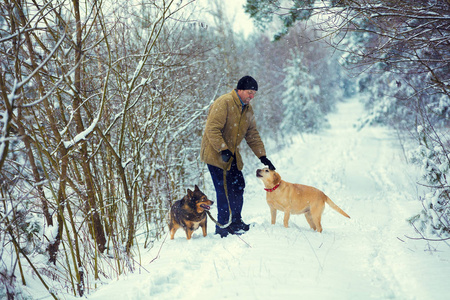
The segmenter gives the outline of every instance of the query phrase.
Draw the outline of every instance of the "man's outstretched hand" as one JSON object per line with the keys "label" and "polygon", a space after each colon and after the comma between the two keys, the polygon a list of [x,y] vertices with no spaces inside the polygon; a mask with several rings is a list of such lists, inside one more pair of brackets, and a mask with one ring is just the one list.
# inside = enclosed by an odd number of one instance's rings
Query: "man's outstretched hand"
{"label": "man's outstretched hand", "polygon": [[271,162],[266,156],[264,156],[260,157],[260,159],[261,163],[265,165],[271,170],[275,170],[275,168],[273,164]]}

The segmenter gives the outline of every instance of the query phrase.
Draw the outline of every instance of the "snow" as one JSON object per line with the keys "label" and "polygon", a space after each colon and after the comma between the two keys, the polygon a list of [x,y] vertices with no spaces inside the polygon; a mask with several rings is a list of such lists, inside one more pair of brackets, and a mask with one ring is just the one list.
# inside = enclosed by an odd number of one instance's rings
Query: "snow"
{"label": "snow", "polygon": [[57,226],[49,225],[48,224],[48,228],[47,226],[44,231],[44,235],[48,241],[49,244],[54,242],[58,234],[58,228]]}
{"label": "snow", "polygon": [[64,145],[65,148],[69,148],[75,145],[81,141],[86,139],[89,134],[91,134],[97,125],[98,121],[100,116],[95,117],[89,127],[75,136],[72,140],[68,141],[63,141]]}
{"label": "snow", "polygon": [[5,136],[6,136],[6,131],[9,120],[9,116],[6,110],[4,111],[0,111],[0,124],[2,124],[2,126],[0,128],[0,134],[1,132],[0,141],[0,157],[3,157],[3,154],[5,150],[7,140]]}
{"label": "snow", "polygon": [[[250,36],[254,32],[258,31],[249,15],[245,13],[244,6],[246,4],[246,0],[227,0],[226,3],[222,8],[228,19],[235,33],[242,34],[246,38]],[[209,0],[197,0],[196,5],[197,9],[204,9],[207,14],[201,15],[198,25],[208,29],[208,25],[214,27],[215,22],[214,19],[215,12],[213,2]],[[221,4],[220,2],[217,3]]]}
{"label": "snow", "polygon": [[[450,250],[446,243],[409,239],[417,236],[406,220],[422,210],[416,183],[419,172],[415,167],[405,163],[402,150],[393,132],[383,127],[367,127],[358,131],[354,125],[363,112],[363,105],[354,100],[339,104],[337,113],[329,116],[331,128],[318,135],[305,135],[290,146],[276,150],[276,145],[267,145],[269,157],[284,180],[311,185],[322,190],[352,218],[348,220],[327,206],[323,215],[322,223],[324,230],[322,234],[312,231],[303,216],[291,216],[289,229],[282,226],[282,214],[278,213],[277,223],[272,226],[262,183],[254,176],[256,168],[263,167],[258,164],[246,163],[246,187],[243,220],[252,224],[250,231],[240,237],[232,236],[222,239],[214,234],[213,222],[208,221],[208,237],[203,237],[200,230],[196,231],[192,239],[188,242],[183,231],[179,230],[172,241],[168,237],[156,243],[152,249],[140,252],[142,265],[134,273],[112,280],[87,297],[92,300],[133,299],[275,299],[411,299],[447,299],[450,289],[448,278],[450,271]],[[212,182],[208,182],[205,192],[211,199],[215,198]],[[212,213],[217,215],[214,207]]]}

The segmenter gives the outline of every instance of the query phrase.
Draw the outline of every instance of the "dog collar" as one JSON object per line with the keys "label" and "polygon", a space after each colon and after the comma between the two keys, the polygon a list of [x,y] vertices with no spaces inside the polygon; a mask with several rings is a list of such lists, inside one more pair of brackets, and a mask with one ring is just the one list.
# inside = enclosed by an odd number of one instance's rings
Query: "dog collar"
{"label": "dog collar", "polygon": [[274,186],[274,187],[270,189],[265,188],[263,189],[267,192],[272,192],[276,190],[280,185],[280,183],[278,183],[278,184]]}

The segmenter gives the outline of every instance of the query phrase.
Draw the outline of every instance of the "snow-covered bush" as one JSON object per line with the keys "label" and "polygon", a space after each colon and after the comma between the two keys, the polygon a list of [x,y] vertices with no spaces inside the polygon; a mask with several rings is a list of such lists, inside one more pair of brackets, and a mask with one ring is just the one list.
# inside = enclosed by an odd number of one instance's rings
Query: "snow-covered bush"
{"label": "snow-covered bush", "polygon": [[411,152],[411,161],[420,166],[423,174],[424,184],[430,191],[421,198],[423,209],[418,215],[411,218],[411,223],[426,237],[438,236],[442,238],[446,238],[450,236],[450,185],[448,179],[450,167],[450,160],[449,153],[450,140],[441,140],[446,136],[441,134],[437,134],[435,128],[419,125],[417,128],[417,134],[420,144],[415,151]]}

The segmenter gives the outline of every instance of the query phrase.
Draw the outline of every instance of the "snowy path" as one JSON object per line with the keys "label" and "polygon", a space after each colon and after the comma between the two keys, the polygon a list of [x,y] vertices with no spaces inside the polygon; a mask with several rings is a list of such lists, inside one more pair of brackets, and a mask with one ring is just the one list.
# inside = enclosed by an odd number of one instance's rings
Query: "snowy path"
{"label": "snowy path", "polygon": [[[254,226],[240,239],[234,236],[223,239],[213,235],[214,229],[210,221],[207,238],[203,238],[199,229],[190,242],[185,239],[183,232],[179,231],[173,240],[162,241],[143,256],[143,261],[148,263],[159,254],[158,258],[150,264],[144,264],[145,269],[104,286],[87,298],[93,299],[234,299],[296,299],[309,297],[317,299],[447,299],[450,292],[448,277],[450,273],[450,252],[447,245],[435,243],[429,250],[424,242],[407,239],[404,235],[415,236],[413,229],[405,221],[420,210],[415,183],[414,169],[404,164],[403,154],[392,132],[384,128],[365,128],[359,132],[352,126],[362,113],[362,105],[355,101],[339,104],[337,113],[329,117],[331,128],[322,134],[306,136],[278,154],[268,154],[283,178],[288,181],[312,185],[322,190],[351,217],[350,221],[327,207],[322,218],[323,234],[312,232],[303,216],[291,216],[289,229],[283,227],[280,212],[276,225],[272,226],[262,184],[256,177],[248,174],[243,217]],[[250,174],[260,165],[246,166]],[[213,199],[214,193],[211,186],[207,193]]]}

